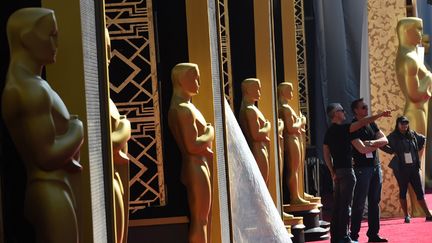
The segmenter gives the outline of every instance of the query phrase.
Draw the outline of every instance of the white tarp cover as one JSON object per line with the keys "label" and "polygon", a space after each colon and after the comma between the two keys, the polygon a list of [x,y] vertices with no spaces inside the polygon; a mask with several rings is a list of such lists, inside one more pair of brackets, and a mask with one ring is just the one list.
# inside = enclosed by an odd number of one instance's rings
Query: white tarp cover
{"label": "white tarp cover", "polygon": [[235,243],[259,243],[264,242],[268,243],[275,242],[279,242],[283,243],[292,242],[285,228],[280,214],[276,208],[259,170],[252,153],[249,148],[244,136],[230,107],[225,99],[225,108],[227,132],[227,142],[229,170],[229,180],[231,200],[233,239]]}

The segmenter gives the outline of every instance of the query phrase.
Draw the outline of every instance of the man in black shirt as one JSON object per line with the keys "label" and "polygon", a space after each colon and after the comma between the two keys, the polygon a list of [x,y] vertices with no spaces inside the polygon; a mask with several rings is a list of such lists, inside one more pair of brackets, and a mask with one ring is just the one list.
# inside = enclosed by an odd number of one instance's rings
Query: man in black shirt
{"label": "man in black shirt", "polygon": [[[387,240],[378,236],[380,225],[380,214],[379,203],[381,198],[382,180],[382,172],[377,152],[378,148],[386,145],[388,141],[384,133],[380,130],[374,121],[351,134],[352,138],[351,142],[354,148],[353,151],[354,170],[357,180],[354,191],[351,220],[351,235],[352,240],[357,241],[358,239],[366,198],[368,198],[368,228],[367,235],[370,242],[387,242]],[[362,98],[352,101],[351,108],[355,117],[353,122],[360,120],[368,115],[368,107]]]}
{"label": "man in black shirt", "polygon": [[383,116],[390,117],[390,111],[386,111],[379,114],[361,119],[351,124],[342,124],[346,118],[343,107],[338,103],[332,103],[327,108],[327,113],[332,123],[326,132],[324,139],[323,151],[324,159],[333,179],[334,187],[334,202],[331,223],[331,243],[337,243],[342,242],[344,243],[351,242],[348,232],[349,214],[349,209],[352,199],[353,191],[356,180],[352,166],[352,150],[350,133],[351,133]]}

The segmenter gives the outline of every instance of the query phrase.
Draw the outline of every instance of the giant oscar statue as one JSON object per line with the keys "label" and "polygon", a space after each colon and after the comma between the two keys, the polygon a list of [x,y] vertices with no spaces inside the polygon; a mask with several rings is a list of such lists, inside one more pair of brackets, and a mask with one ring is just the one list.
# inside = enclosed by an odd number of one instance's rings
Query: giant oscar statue
{"label": "giant oscar statue", "polygon": [[[121,115],[113,101],[110,98],[109,103],[109,110],[111,121],[111,134],[114,174],[113,182],[114,194],[114,201],[117,243],[127,242],[128,217],[129,193],[129,159],[127,156],[127,143],[131,136],[131,126],[129,121],[125,115]],[[105,28],[105,37],[107,62],[107,70],[109,65],[111,56],[111,44],[108,29]]]}
{"label": "giant oscar statue", "polygon": [[171,76],[173,87],[173,94],[168,114],[168,120],[170,129],[181,151],[182,158],[181,181],[186,187],[191,219],[190,218],[189,242],[194,243],[204,243],[209,242],[210,221],[212,197],[211,180],[211,168],[213,161],[212,142],[214,138],[214,129],[212,125],[207,123],[200,111],[192,104],[191,98],[198,94],[199,86],[199,70],[197,65],[192,63],[180,63],[173,68]]}
{"label": "giant oscar statue", "polygon": [[242,100],[239,117],[239,123],[260,170],[266,184],[268,183],[269,175],[269,134],[271,127],[270,123],[264,116],[255,104],[260,99],[261,95],[260,91],[261,89],[261,84],[259,79],[253,78],[247,78],[242,83]]}
{"label": "giant oscar statue", "polygon": [[[427,128],[427,109],[428,100],[430,99],[432,90],[432,75],[426,68],[423,63],[419,58],[416,50],[416,46],[421,43],[422,33],[423,28],[421,19],[412,17],[400,19],[397,25],[397,32],[399,44],[396,60],[396,72],[399,85],[405,97],[406,103],[405,102],[404,114],[410,121],[410,128],[421,134],[426,134]],[[423,215],[422,210],[416,202],[413,190],[409,190],[409,194],[411,199],[413,215]]]}
{"label": "giant oscar statue", "polygon": [[7,33],[11,56],[5,87],[2,96],[2,114],[7,128],[21,158],[25,162],[27,173],[27,188],[25,194],[24,214],[35,229],[37,242],[50,243],[66,242],[75,243],[79,241],[77,221],[74,196],[68,178],[69,174],[81,172],[82,168],[78,161],[80,149],[83,142],[83,125],[76,115],[71,115],[60,97],[41,76],[43,66],[55,62],[57,49],[57,26],[55,16],[52,10],[41,8],[25,8],[17,11],[10,16],[7,25]]}

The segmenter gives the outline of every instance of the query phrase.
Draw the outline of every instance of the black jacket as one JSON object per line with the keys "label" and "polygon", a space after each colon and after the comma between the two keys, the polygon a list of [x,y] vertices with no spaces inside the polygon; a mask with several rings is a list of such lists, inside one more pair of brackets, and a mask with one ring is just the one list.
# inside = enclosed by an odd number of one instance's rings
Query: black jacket
{"label": "black jacket", "polygon": [[394,170],[398,170],[402,168],[405,164],[405,158],[404,154],[411,149],[406,145],[408,144],[414,148],[414,152],[411,153],[414,162],[418,168],[420,168],[419,151],[423,149],[425,142],[425,136],[421,134],[418,134],[414,131],[409,131],[409,134],[405,135],[396,130],[391,133],[387,136],[388,142],[387,146],[380,147],[384,152],[395,155],[389,163],[389,167]]}

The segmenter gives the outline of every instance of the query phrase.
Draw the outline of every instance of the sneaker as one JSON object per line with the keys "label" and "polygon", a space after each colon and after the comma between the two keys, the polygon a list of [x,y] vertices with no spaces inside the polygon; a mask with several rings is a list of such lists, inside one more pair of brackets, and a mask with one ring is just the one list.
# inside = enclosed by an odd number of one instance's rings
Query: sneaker
{"label": "sneaker", "polygon": [[358,237],[355,237],[351,236],[351,239],[352,243],[358,243]]}
{"label": "sneaker", "polygon": [[404,220],[404,223],[410,223],[410,216],[406,216]]}
{"label": "sneaker", "polygon": [[426,221],[432,221],[432,216],[427,216],[426,219]]}
{"label": "sneaker", "polygon": [[369,242],[388,242],[388,240],[384,238],[381,238],[381,237],[377,235],[378,236],[373,237],[369,237],[368,243]]}

